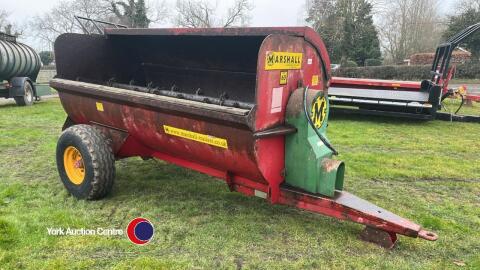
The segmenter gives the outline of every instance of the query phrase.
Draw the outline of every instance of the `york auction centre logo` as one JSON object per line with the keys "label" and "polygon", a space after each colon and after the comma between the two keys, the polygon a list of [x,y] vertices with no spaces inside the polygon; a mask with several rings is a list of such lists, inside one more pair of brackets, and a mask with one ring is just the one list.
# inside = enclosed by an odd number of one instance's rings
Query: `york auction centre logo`
{"label": "york auction centre logo", "polygon": [[148,243],[153,239],[154,233],[154,227],[152,223],[148,220],[144,218],[138,217],[130,221],[125,231],[124,229],[112,228],[105,228],[101,227],[95,228],[82,228],[60,227],[47,227],[47,234],[51,236],[56,236],[60,237],[65,236],[94,236],[117,237],[124,236],[126,235],[131,242],[137,245],[144,245]]}
{"label": "york auction centre logo", "polygon": [[154,233],[154,228],[152,223],[148,220],[144,218],[139,217],[132,220],[127,227],[127,235],[131,242],[138,245],[143,245],[148,243],[152,240]]}

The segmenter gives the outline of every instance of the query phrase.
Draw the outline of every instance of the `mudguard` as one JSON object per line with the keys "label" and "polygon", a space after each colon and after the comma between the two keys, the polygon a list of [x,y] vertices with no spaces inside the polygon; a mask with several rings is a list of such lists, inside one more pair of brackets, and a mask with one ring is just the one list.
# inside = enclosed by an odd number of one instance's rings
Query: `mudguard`
{"label": "mudguard", "polygon": [[10,82],[9,95],[11,97],[23,96],[25,94],[24,91],[24,87],[25,83],[30,83],[32,86],[34,93],[35,98],[37,95],[36,88],[34,84],[30,78],[26,77],[15,77],[10,80]]}

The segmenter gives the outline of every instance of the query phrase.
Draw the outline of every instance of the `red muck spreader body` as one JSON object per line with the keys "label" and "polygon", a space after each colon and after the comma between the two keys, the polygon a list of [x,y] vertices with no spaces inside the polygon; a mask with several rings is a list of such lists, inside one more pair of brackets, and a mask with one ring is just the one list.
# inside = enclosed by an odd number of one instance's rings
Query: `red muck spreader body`
{"label": "red muck spreader body", "polygon": [[156,158],[225,180],[229,190],[263,198],[274,204],[284,204],[336,218],[356,222],[367,226],[362,235],[364,239],[388,247],[394,246],[398,234],[436,241],[436,234],[423,230],[420,226],[342,190],[345,166],[343,162],[333,158],[336,152],[326,137],[329,108],[327,91],[330,64],[326,49],[320,37],[311,28],[235,28],[231,29],[106,29],[103,35],[63,34],[54,42],[58,74],[50,83],[58,92],[63,106],[68,115],[57,148],[57,164],[62,181],[70,193],[79,198],[98,199],[106,195],[112,187],[115,174],[114,160],[135,156]]}

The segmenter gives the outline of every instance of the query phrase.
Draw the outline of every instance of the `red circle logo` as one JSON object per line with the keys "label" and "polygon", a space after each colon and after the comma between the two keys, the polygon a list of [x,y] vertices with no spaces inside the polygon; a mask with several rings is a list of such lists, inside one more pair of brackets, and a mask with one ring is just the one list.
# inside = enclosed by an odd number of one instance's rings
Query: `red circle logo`
{"label": "red circle logo", "polygon": [[153,237],[154,233],[154,228],[152,223],[148,220],[147,219],[138,217],[134,219],[128,224],[127,229],[127,235],[130,241],[135,244],[139,245],[143,245],[148,243],[149,242],[150,242]]}

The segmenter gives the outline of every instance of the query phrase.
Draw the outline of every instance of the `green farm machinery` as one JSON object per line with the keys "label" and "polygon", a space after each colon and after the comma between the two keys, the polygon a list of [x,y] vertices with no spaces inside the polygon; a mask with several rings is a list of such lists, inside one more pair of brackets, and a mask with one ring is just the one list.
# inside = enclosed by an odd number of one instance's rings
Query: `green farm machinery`
{"label": "green farm machinery", "polygon": [[50,87],[47,85],[36,84],[36,80],[42,65],[39,55],[30,47],[17,41],[15,36],[4,33],[0,33],[0,97],[7,98],[14,98],[17,105],[22,106],[27,106],[32,105],[34,101],[39,100],[40,96],[50,94]]}

